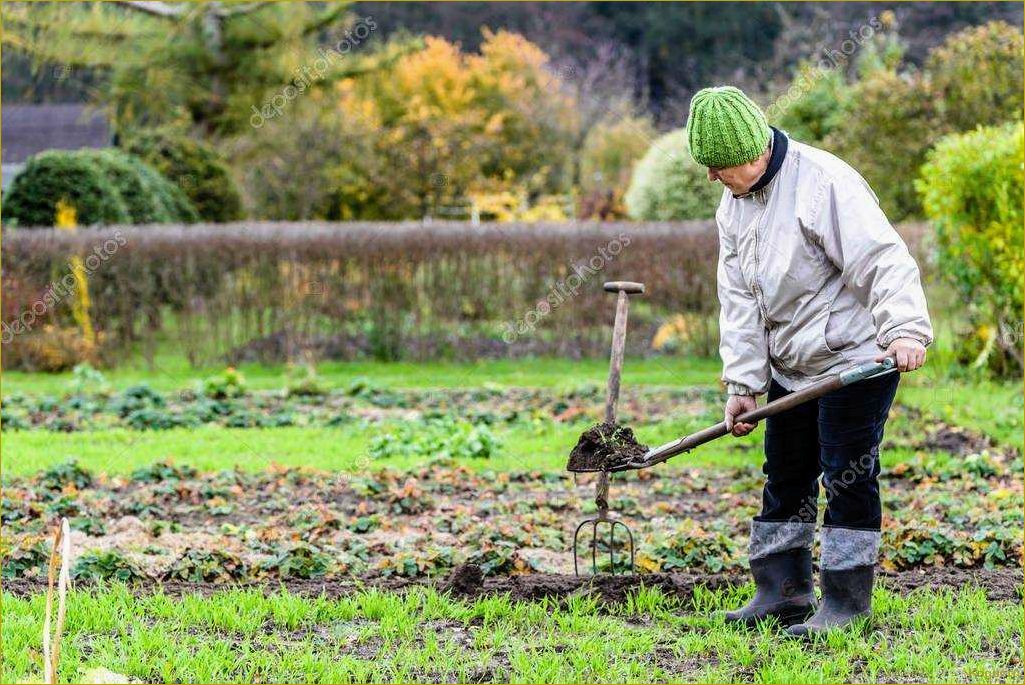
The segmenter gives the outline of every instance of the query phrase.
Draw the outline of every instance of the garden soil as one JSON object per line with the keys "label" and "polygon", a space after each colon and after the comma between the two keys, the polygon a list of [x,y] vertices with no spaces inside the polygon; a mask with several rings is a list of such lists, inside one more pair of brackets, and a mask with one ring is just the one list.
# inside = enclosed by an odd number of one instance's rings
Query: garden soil
{"label": "garden soil", "polygon": [[[535,601],[543,599],[562,599],[581,594],[591,595],[605,603],[620,603],[641,587],[656,588],[669,596],[689,601],[697,587],[714,590],[748,582],[748,576],[742,572],[711,574],[658,573],[635,575],[580,576],[540,573],[485,578],[480,568],[472,563],[456,567],[445,579],[430,581],[402,579],[346,578],[248,582],[239,584],[170,582],[138,584],[133,588],[137,594],[148,594],[160,591],[172,596],[191,594],[208,595],[234,587],[258,588],[270,593],[283,588],[298,595],[311,596],[343,597],[370,587],[399,592],[413,587],[431,584],[454,597],[465,599],[506,594],[516,601]],[[1021,568],[968,569],[939,567],[895,572],[881,572],[878,579],[881,586],[902,594],[921,588],[932,590],[958,590],[968,586],[981,587],[991,601],[1022,601],[1023,572]],[[3,591],[19,598],[46,591],[46,582],[40,579],[12,578],[3,580]],[[92,583],[75,583],[82,590],[91,587]]]}

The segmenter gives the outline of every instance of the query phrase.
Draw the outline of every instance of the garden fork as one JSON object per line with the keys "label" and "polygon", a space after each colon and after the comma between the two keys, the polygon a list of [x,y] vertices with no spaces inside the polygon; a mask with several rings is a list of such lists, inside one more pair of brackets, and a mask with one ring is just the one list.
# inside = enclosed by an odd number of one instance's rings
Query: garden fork
{"label": "garden fork", "polygon": [[[626,536],[630,559],[628,569],[632,573],[634,565],[634,543],[632,533],[623,521],[611,518],[608,513],[609,471],[600,471],[596,485],[597,516],[584,521],[577,526],[573,538],[574,573],[579,576],[578,544],[581,532],[587,525],[591,527],[590,545],[593,576],[598,574],[599,526],[608,528],[608,544],[610,568],[611,573],[616,574],[615,546],[615,533],[617,526],[622,528]],[[605,409],[605,423],[615,423],[619,396],[630,294],[644,294],[644,285],[636,282],[613,281],[604,283],[604,291],[618,293],[611,350]]]}

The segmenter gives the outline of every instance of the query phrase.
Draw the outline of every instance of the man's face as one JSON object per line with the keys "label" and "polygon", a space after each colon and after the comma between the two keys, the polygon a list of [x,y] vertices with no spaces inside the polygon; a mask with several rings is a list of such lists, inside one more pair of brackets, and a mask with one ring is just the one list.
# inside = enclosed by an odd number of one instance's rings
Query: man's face
{"label": "man's face", "polygon": [[741,195],[748,192],[751,188],[765,172],[769,156],[767,152],[754,160],[742,165],[722,168],[708,167],[707,171],[709,182],[719,181],[735,195]]}

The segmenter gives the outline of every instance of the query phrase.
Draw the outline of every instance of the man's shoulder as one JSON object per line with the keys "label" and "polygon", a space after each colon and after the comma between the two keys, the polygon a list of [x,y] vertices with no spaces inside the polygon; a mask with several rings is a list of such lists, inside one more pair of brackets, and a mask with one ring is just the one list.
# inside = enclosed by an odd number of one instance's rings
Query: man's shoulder
{"label": "man's shoulder", "polygon": [[828,151],[791,139],[790,143],[793,154],[793,162],[801,181],[797,186],[806,188],[818,185],[832,183],[845,183],[854,182],[865,184],[864,178],[845,161]]}

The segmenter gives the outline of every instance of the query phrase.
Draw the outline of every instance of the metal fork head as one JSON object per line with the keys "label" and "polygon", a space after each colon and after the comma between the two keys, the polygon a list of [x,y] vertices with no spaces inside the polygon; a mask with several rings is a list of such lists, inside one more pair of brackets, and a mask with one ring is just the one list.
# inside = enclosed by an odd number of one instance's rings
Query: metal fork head
{"label": "metal fork head", "polygon": [[591,533],[590,543],[592,575],[599,575],[598,549],[600,540],[599,531],[599,525],[605,524],[602,528],[607,527],[608,533],[609,572],[614,575],[618,574],[615,555],[616,528],[621,526],[626,538],[625,548],[629,553],[629,563],[624,572],[632,574],[634,569],[634,543],[632,533],[627,525],[620,520],[608,518],[605,511],[600,511],[599,516],[582,522],[576,528],[573,539],[574,572],[577,576],[581,575],[579,569],[579,545],[581,531],[590,525]]}

